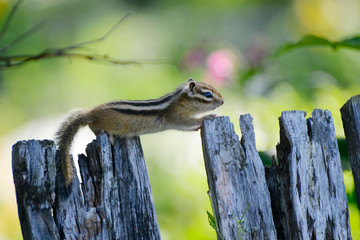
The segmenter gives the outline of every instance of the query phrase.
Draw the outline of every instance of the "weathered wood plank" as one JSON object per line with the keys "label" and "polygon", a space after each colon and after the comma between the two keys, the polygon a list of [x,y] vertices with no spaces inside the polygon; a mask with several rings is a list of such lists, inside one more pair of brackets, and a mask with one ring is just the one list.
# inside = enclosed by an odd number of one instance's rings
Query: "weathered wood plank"
{"label": "weathered wood plank", "polygon": [[82,179],[81,190],[79,181],[76,176],[72,191],[68,197],[63,197],[55,188],[55,182],[62,179],[56,177],[56,151],[55,144],[51,141],[26,141],[15,144],[13,148],[13,158],[14,180],[16,187],[19,213],[24,239],[145,239],[161,239],[144,158],[139,138],[116,138],[113,148],[106,134],[101,134],[86,148],[87,156],[79,155],[80,174]]}
{"label": "weathered wood plank", "polygon": [[[240,239],[275,239],[276,235],[271,208],[270,197],[266,183],[264,168],[255,146],[255,137],[252,123],[252,119],[250,115],[245,115],[240,117],[240,125],[243,136],[240,142],[228,117],[219,117],[209,121],[205,121],[201,131],[204,157],[209,187],[209,192],[215,216],[219,231],[218,238],[227,240]],[[238,221],[243,218],[243,221],[239,226]],[[247,211],[248,204],[250,204]]]}
{"label": "weathered wood plank", "polygon": [[[241,139],[236,135],[228,117],[220,117],[205,122],[201,132],[205,164],[208,178],[209,193],[218,227],[218,239],[226,239],[351,239],[348,208],[333,120],[330,111],[314,110],[311,118],[305,121],[305,113],[298,111],[283,112],[280,118],[280,142],[277,147],[277,160],[272,167],[266,169],[266,181],[263,165],[256,149],[255,138],[251,115],[240,116]],[[160,235],[144,158],[139,138],[117,138],[112,147],[106,134],[101,134],[86,148],[87,156],[79,155],[80,174],[82,181],[81,186],[76,176],[72,193],[66,198],[60,196],[56,189],[57,174],[55,144],[51,141],[23,141],[13,145],[13,168],[19,215],[24,239],[160,239]]]}
{"label": "weathered wood plank", "polygon": [[[76,224],[78,228],[83,229],[79,232],[86,232],[89,238],[96,237],[96,239],[160,239],[160,234],[158,225],[149,181],[144,158],[139,138],[116,138],[113,149],[106,134],[100,134],[95,141],[88,145],[86,152],[88,157],[81,155],[79,159],[80,172],[83,184],[82,185],[86,207],[79,211],[75,208],[68,212],[70,215],[69,220],[74,218],[72,215],[75,210],[82,216],[83,222]],[[73,228],[71,232],[77,232],[77,228]]]}
{"label": "weathered wood plank", "polygon": [[295,111],[283,112],[280,118],[280,142],[277,147],[277,153],[278,163],[267,169],[267,181],[270,189],[274,219],[279,239],[351,239],[350,230],[348,207],[339,154],[332,117],[330,111],[314,110],[311,118],[305,120],[305,112]]}
{"label": "weathered wood plank", "polygon": [[16,194],[18,207],[18,211],[24,240],[43,239],[59,239],[59,235],[52,214],[52,207],[55,197],[56,149],[54,142],[45,140],[46,141],[29,140],[31,141],[20,141],[13,146],[12,153],[12,161],[14,181],[16,189]]}
{"label": "weathered wood plank", "polygon": [[341,109],[341,113],[342,117],[344,132],[345,132],[347,148],[349,156],[354,180],[358,206],[360,206],[360,94],[351,98],[345,103]]}

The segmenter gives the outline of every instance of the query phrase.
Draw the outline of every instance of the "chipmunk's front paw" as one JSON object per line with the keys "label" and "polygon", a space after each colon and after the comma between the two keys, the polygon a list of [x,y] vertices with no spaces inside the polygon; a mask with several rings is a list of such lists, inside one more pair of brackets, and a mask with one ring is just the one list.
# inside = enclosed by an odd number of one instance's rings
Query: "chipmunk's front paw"
{"label": "chipmunk's front paw", "polygon": [[216,117],[216,114],[210,114],[208,115],[203,117],[202,120],[202,121],[206,120],[210,120]]}
{"label": "chipmunk's front paw", "polygon": [[200,126],[193,128],[193,131],[197,131],[201,129],[201,126]]}

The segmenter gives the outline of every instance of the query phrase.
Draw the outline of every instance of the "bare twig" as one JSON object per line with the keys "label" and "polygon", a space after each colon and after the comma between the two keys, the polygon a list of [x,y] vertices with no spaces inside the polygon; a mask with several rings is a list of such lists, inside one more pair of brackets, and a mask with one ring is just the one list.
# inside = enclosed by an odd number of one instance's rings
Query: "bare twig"
{"label": "bare twig", "polygon": [[43,52],[59,52],[57,51],[67,52],[65,51],[81,48],[86,48],[83,46],[87,45],[102,41],[106,39],[120,24],[121,23],[131,14],[129,13],[127,13],[114,25],[101,37],[96,39],[90,40],[83,42],[75,44],[70,45],[66,47],[60,48],[49,48],[44,50]]}
{"label": "bare twig", "polygon": [[43,52],[39,54],[35,55],[20,55],[8,57],[0,57],[0,69],[5,68],[19,66],[25,63],[42,59],[58,57],[62,57],[64,56],[70,58],[77,58],[106,63],[118,65],[149,64],[153,63],[154,64],[175,64],[169,60],[163,59],[157,59],[151,60],[153,59],[131,60],[122,60],[114,58],[109,57],[106,55],[88,55],[80,53],[70,53],[66,51],[61,50],[56,50],[48,52]]}
{"label": "bare twig", "polygon": [[2,54],[14,45],[25,38],[39,29],[43,26],[44,22],[45,21],[42,21],[27,31],[16,38],[11,42],[4,47],[3,46],[0,50],[0,54]]}
{"label": "bare twig", "polygon": [[8,28],[16,12],[20,5],[23,1],[24,0],[18,0],[12,8],[10,13],[5,22],[3,28],[0,33],[0,40],[1,40],[7,31]]}
{"label": "bare twig", "polygon": [[120,24],[121,23],[130,15],[130,13],[126,13],[122,18],[101,37],[97,39],[91,40],[76,44],[74,44],[68,47],[69,49],[71,48],[75,48],[79,46],[87,45],[98,42],[105,40]]}
{"label": "bare twig", "polygon": [[[3,47],[0,48],[0,69],[18,66],[22,65],[28,62],[33,61],[57,57],[66,57],[70,59],[77,58],[89,60],[98,62],[118,65],[141,64],[157,63],[174,64],[169,60],[163,60],[165,59],[157,60],[123,60],[109,57],[108,55],[91,54],[84,53],[78,50],[92,49],[87,47],[88,45],[105,40],[130,14],[126,13],[122,18],[105,33],[102,37],[95,39],[70,45],[62,48],[48,48],[38,53],[34,54],[20,55],[16,55],[4,56],[3,53],[25,38],[39,29],[43,22],[36,25],[24,33],[19,36]],[[18,0],[12,9],[8,17],[0,34],[0,39],[6,32],[11,22],[13,17],[23,0]],[[77,50],[75,53],[74,50]]]}

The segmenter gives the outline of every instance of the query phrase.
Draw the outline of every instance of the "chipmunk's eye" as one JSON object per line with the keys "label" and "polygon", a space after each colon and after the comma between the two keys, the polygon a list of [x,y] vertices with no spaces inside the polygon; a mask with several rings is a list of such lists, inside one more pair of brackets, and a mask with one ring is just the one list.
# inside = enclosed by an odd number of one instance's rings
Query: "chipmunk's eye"
{"label": "chipmunk's eye", "polygon": [[202,94],[207,98],[212,98],[213,97],[212,93],[208,91],[209,92],[203,92]]}

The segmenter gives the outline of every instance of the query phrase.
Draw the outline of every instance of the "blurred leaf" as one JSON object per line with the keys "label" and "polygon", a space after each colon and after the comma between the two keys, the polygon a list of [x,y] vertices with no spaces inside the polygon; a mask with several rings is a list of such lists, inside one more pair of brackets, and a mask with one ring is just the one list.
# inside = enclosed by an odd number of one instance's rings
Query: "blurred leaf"
{"label": "blurred leaf", "polygon": [[224,239],[221,234],[218,228],[214,215],[208,211],[206,211],[207,213],[209,224],[216,232],[218,236],[221,240],[225,240]]}
{"label": "blurred leaf", "polygon": [[273,156],[264,151],[260,151],[258,152],[260,157],[260,158],[262,161],[264,166],[271,166],[272,164],[272,158]]}
{"label": "blurred leaf", "polygon": [[295,43],[287,43],[279,47],[277,51],[276,50],[274,56],[278,56],[293,50],[297,48],[305,47],[309,47],[320,46],[329,47],[335,50],[340,47],[344,47],[351,48],[356,50],[360,50],[360,36],[353,37],[348,39],[346,39],[339,41],[331,41],[325,38],[313,35],[306,35],[297,42]]}
{"label": "blurred leaf", "polygon": [[355,49],[360,50],[360,36],[358,36],[351,38],[342,40],[338,45],[344,47],[354,48]]}
{"label": "blurred leaf", "polygon": [[213,215],[214,214],[212,214],[208,211],[206,211],[207,213],[209,223],[211,227],[215,230],[217,230],[217,227],[215,219]]}
{"label": "blurred leaf", "polygon": [[347,149],[346,139],[344,138],[337,138],[337,141],[340,155],[341,159],[341,164],[343,171],[347,170],[351,170],[350,158],[349,157]]}
{"label": "blurred leaf", "polygon": [[237,222],[236,220],[233,214],[233,217],[234,219],[237,223],[238,237],[239,240],[245,239],[244,238],[244,234],[245,236],[246,231],[244,227],[244,222],[245,224],[244,218],[246,213],[249,208],[251,202],[249,202],[246,209],[245,210],[243,214],[239,220]]}

